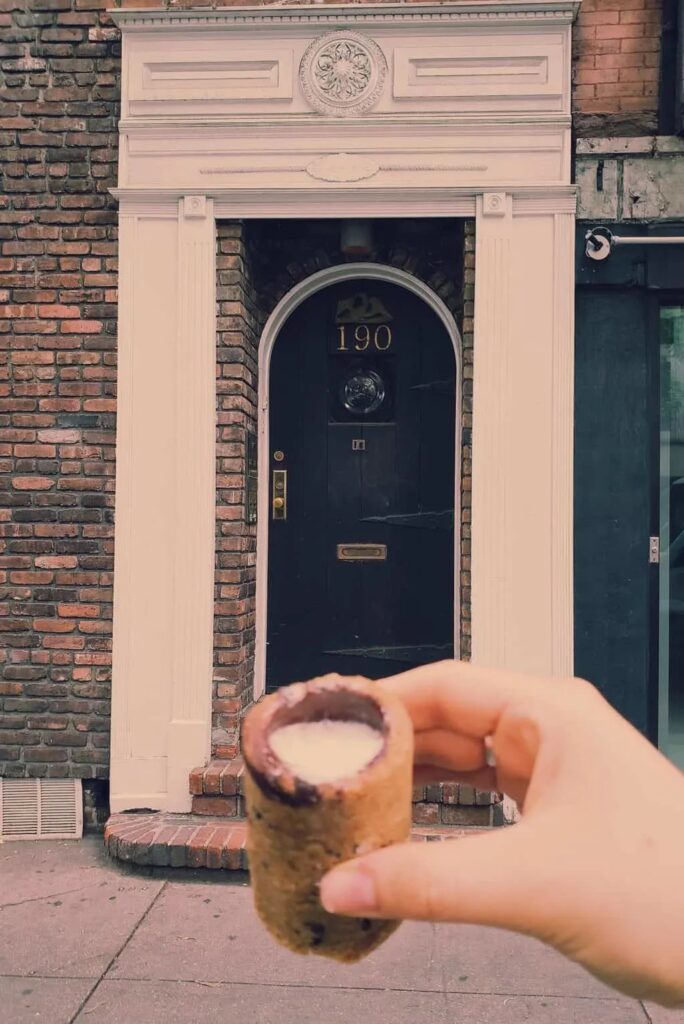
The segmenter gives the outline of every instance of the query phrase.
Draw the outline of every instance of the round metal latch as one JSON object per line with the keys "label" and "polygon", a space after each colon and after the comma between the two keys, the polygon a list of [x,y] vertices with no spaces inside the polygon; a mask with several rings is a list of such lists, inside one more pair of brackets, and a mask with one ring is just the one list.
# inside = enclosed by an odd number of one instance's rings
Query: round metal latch
{"label": "round metal latch", "polygon": [[589,258],[595,261],[601,261],[609,257],[611,254],[613,242],[613,236],[609,229],[602,227],[587,231],[585,235],[585,255]]}

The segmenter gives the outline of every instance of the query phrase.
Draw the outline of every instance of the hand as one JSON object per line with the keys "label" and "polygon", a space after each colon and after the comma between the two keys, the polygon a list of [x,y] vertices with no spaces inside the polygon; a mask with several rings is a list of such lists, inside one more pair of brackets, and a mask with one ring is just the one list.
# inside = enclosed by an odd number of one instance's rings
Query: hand
{"label": "hand", "polygon": [[[401,698],[412,718],[416,735],[415,774],[417,782],[457,779],[484,789],[504,791],[520,804],[523,818],[518,824],[475,836],[436,843],[401,843],[348,862],[328,873],[321,882],[321,900],[328,911],[356,916],[471,923],[505,928],[540,938],[623,993],[673,1006],[684,1003],[684,776],[608,705],[593,686],[581,680],[544,679],[443,661],[378,682],[380,688]],[[497,767],[487,766],[486,747],[494,753]]]}

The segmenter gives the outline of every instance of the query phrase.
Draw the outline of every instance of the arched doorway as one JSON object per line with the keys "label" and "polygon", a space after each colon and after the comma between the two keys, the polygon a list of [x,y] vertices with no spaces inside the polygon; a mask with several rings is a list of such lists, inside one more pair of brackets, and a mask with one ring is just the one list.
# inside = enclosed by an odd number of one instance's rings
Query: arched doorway
{"label": "arched doorway", "polygon": [[299,301],[273,335],[262,368],[268,395],[268,444],[262,444],[261,482],[265,491],[268,473],[267,533],[268,549],[264,667],[267,690],[329,671],[379,677],[454,654],[457,586],[455,528],[457,521],[459,349],[456,327],[437,297],[408,274],[370,266],[334,268]]}

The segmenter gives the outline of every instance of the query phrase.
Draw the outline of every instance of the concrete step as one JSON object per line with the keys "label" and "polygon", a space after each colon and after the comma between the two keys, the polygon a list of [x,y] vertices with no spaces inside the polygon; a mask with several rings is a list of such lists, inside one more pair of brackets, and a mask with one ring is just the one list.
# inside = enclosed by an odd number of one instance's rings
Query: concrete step
{"label": "concrete step", "polygon": [[[247,823],[244,818],[229,820],[224,817],[177,813],[140,811],[112,814],[105,827],[104,838],[105,847],[110,856],[120,861],[143,866],[239,871],[248,871],[248,856],[246,848]],[[412,830],[412,841],[438,841],[466,836],[485,831],[481,828],[427,827],[416,826]]]}
{"label": "concrete step", "polygon": [[[413,792],[413,822],[415,826],[428,827],[452,826],[461,827],[484,827],[504,824],[500,794],[476,790],[471,786],[454,783],[442,783],[433,785],[416,787]],[[189,782],[193,814],[241,819],[246,813],[244,786],[245,762],[240,755],[231,759],[215,759],[191,772]]]}

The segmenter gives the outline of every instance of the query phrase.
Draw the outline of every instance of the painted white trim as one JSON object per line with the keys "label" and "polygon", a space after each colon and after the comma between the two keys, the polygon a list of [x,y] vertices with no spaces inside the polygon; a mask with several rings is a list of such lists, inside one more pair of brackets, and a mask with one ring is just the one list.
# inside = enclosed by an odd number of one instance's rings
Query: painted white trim
{"label": "painted white trim", "polygon": [[473,414],[472,521],[472,660],[477,663],[555,677],[573,673],[573,529],[573,355],[574,213],[554,213],[533,209],[514,215],[509,201],[503,216],[487,215],[482,199],[478,199],[475,287],[475,376]]}
{"label": "painted white trim", "polygon": [[553,415],[552,425],[552,520],[554,527],[552,534],[552,669],[555,676],[571,676],[574,668],[574,565],[572,502],[574,486],[574,332],[575,217],[567,212],[557,212],[553,219],[553,303],[551,388]]}
{"label": "painted white trim", "polygon": [[349,218],[361,217],[384,218],[413,217],[474,217],[476,212],[476,197],[483,192],[496,190],[512,196],[514,216],[530,213],[574,213],[576,208],[576,187],[572,185],[545,185],[509,187],[497,183],[496,188],[485,185],[463,188],[360,188],[338,187],[295,189],[252,189],[234,190],[221,188],[206,190],[174,188],[134,189],[122,188],[112,189],[111,194],[131,213],[177,216],[177,202],[182,196],[202,195],[214,199],[215,219],[297,219],[302,217]]}
{"label": "painted white trim", "polygon": [[462,423],[462,339],[452,315],[443,301],[425,284],[405,271],[387,265],[374,263],[356,263],[334,266],[317,272],[294,287],[282,298],[268,318],[260,339],[258,358],[258,491],[255,664],[254,675],[254,699],[258,699],[265,689],[267,620],[268,565],[270,452],[269,441],[269,387],[271,355],[281,330],[292,313],[306,300],[323,289],[340,282],[362,278],[386,281],[404,288],[422,299],[436,314],[445,328],[454,349],[457,379],[456,393],[454,531],[454,654],[459,658],[461,621],[460,610]]}
{"label": "painted white trim", "polygon": [[145,31],[159,26],[198,30],[210,26],[224,26],[253,28],[257,25],[291,26],[298,30],[305,21],[308,25],[337,27],[340,23],[372,26],[385,24],[412,22],[422,24],[433,22],[443,23],[540,22],[572,23],[579,9],[581,0],[497,0],[472,0],[468,3],[421,4],[365,4],[354,7],[345,4],[301,5],[276,9],[270,4],[260,8],[245,6],[210,10],[110,9],[108,13],[115,23],[127,31]]}
{"label": "painted white trim", "polygon": [[[293,125],[298,127],[312,123],[310,114],[294,112],[284,115],[276,110],[256,115],[248,121],[236,113],[219,113],[208,111],[199,113],[190,121],[180,113],[170,112],[162,116],[139,114],[121,117],[119,124],[120,131],[143,138],[163,137],[172,130],[180,139],[189,136],[215,141],[216,127],[240,127],[242,139],[255,138],[263,127],[276,136],[290,136]],[[392,124],[387,126],[387,115],[371,111],[363,116],[362,126],[370,131],[377,127],[390,132],[410,127],[414,138],[433,132],[436,127],[447,128],[459,127],[486,137],[496,128],[498,133],[507,129],[540,128],[548,135],[560,127],[570,127],[572,122],[571,114],[557,112],[501,111],[488,112],[485,122],[480,112],[462,110],[454,111],[431,112],[428,117],[424,112],[401,111],[392,115]],[[334,129],[340,138],[352,137],[359,125],[352,119],[344,120],[321,114],[316,119],[316,129]],[[205,140],[202,153],[208,148]]]}
{"label": "painted white trim", "polygon": [[119,336],[119,401],[117,435],[116,496],[117,531],[115,561],[110,803],[113,812],[142,806],[179,811],[189,811],[188,773],[210,757],[216,502],[216,334],[216,233],[212,202],[176,203],[175,216],[122,212],[120,248],[122,263]]}

